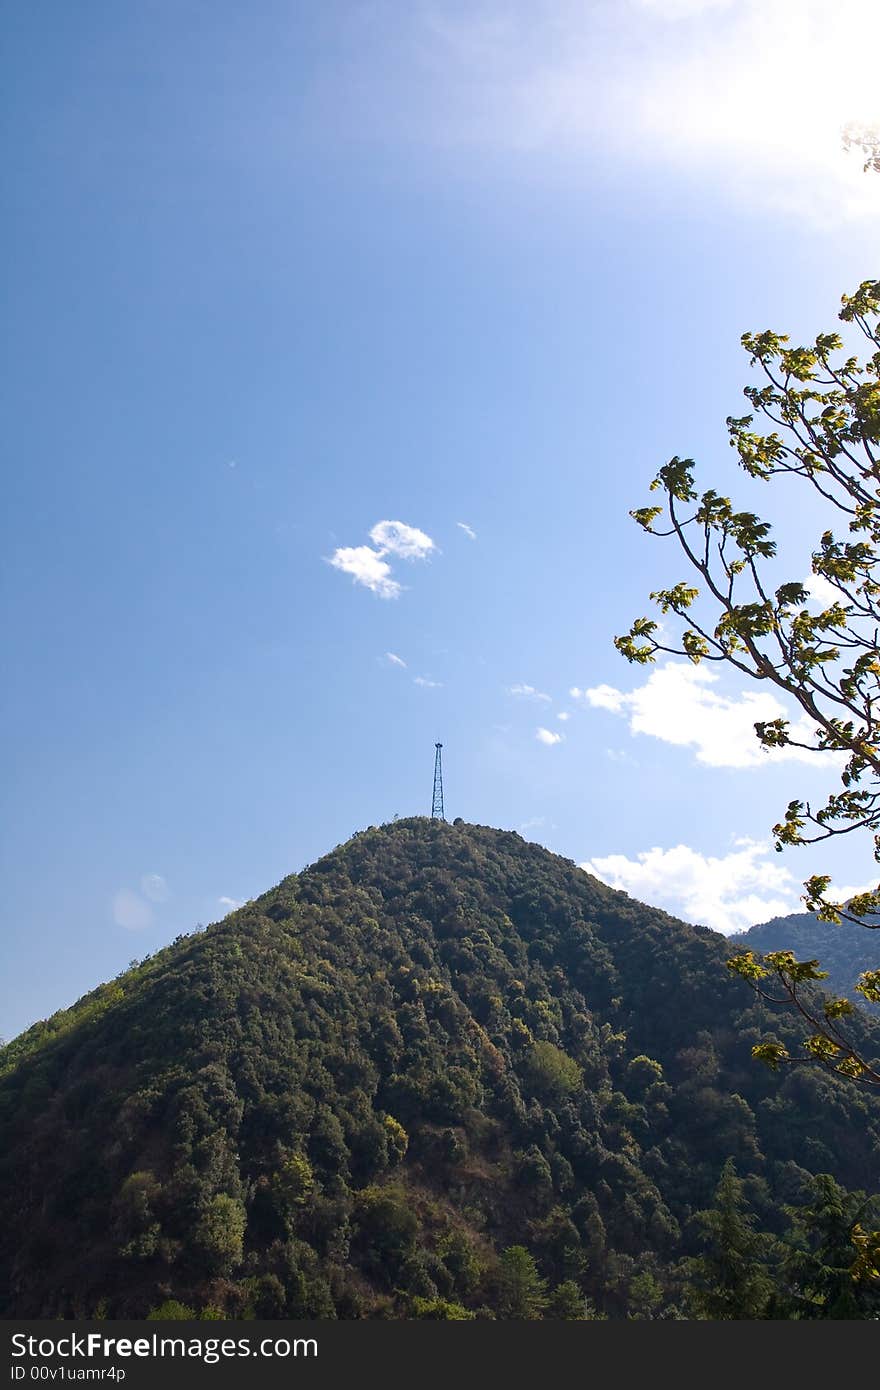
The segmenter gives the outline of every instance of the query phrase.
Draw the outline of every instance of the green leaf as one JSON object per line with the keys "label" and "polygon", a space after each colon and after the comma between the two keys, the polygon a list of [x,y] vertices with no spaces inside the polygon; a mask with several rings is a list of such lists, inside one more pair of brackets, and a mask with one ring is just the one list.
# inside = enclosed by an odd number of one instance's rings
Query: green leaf
{"label": "green leaf", "polygon": [[790,1060],[790,1055],[786,1047],[781,1043],[773,1041],[765,1041],[753,1046],[751,1050],[752,1057],[763,1062],[772,1070],[777,1070],[780,1063]]}
{"label": "green leaf", "polygon": [[656,517],[662,513],[663,509],[661,506],[649,506],[631,510],[629,514],[645,530],[650,532],[652,529],[652,524]]}

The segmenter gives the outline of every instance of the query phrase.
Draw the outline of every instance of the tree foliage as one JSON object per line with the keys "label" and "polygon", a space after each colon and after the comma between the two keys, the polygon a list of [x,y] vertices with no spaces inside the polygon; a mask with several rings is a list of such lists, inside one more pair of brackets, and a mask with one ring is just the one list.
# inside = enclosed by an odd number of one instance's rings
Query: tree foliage
{"label": "tree foliage", "polygon": [[[787,336],[769,331],[744,334],[743,345],[763,380],[744,389],[752,411],[727,420],[730,441],[746,474],[764,483],[781,479],[820,498],[829,523],[816,540],[811,562],[819,599],[800,576],[780,581],[770,523],[713,489],[697,491],[694,460],[675,457],[661,468],[651,487],[664,495],[664,503],[636,509],[632,514],[646,532],[674,538],[698,584],[681,581],[650,595],[662,614],[680,619],[679,637],[670,637],[654,618],[641,617],[614,643],[629,662],[651,662],[660,651],[688,658],[692,663],[719,662],[778,689],[802,716],[796,724],[786,716],[755,723],[757,737],[766,749],[798,748],[836,756],[842,763],[839,785],[818,808],[801,799],[792,800],[774,829],[776,848],[814,843],[857,830],[872,836],[875,861],[880,861],[880,384],[880,281],[868,280],[843,301],[840,318],[867,348],[863,361],[847,349],[839,333],[820,333],[812,344],[792,347]],[[805,1014],[811,1029],[805,1052],[832,1070],[877,1084],[877,1075],[842,1034],[838,1021],[850,1010],[847,1000],[835,999],[819,1015],[805,1006],[802,984],[817,975],[816,964],[777,954],[764,965],[749,955],[735,959],[730,966],[754,985],[773,974],[784,1001]],[[840,903],[829,896],[830,877],[816,874],[806,881],[806,905],[826,921],[860,920],[868,927],[880,925],[867,916],[880,910],[880,886]],[[870,1001],[880,1000],[880,972],[869,969],[855,986]],[[764,1048],[765,1059],[789,1060]]]}
{"label": "tree foliage", "polygon": [[755,1231],[755,1217],[745,1197],[743,1183],[737,1176],[734,1162],[729,1158],[723,1168],[712,1207],[696,1214],[694,1218],[701,1231],[704,1253],[690,1261],[691,1301],[698,1315],[713,1320],[759,1319],[764,1315],[774,1290],[768,1271],[770,1240],[766,1235]]}
{"label": "tree foliage", "polygon": [[861,924],[844,920],[832,930],[813,913],[797,913],[772,919],[728,938],[731,945],[737,949],[750,950],[764,956],[771,951],[792,950],[799,959],[821,957],[822,969],[828,972],[827,981],[821,985],[824,992],[848,997],[851,1001],[876,1016],[880,1016],[880,1004],[871,1001],[854,987],[861,974],[871,969],[874,963],[877,938],[870,932],[866,932]]}
{"label": "tree foliage", "polygon": [[[0,1052],[0,1308],[6,1317],[141,1316],[174,1303],[203,1317],[328,1318],[671,1317],[684,1307],[681,1261],[701,1253],[693,1212],[709,1208],[724,1160],[732,1154],[764,1228],[780,1233],[808,1175],[827,1171],[845,1189],[877,1191],[880,1101],[847,1082],[793,1070],[779,1083],[748,1063],[748,1047],[775,1025],[777,1039],[793,1050],[798,1032],[724,971],[725,940],[639,904],[516,834],[414,818],[367,831],[213,926],[165,948]],[[854,1020],[862,1051],[880,1051],[880,1027],[867,1018]],[[873,1257],[868,1216],[859,1255],[866,1267]]]}
{"label": "tree foliage", "polygon": [[880,1217],[880,1206],[861,1192],[846,1192],[829,1174],[819,1174],[811,1184],[807,1202],[799,1207],[788,1208],[791,1221],[789,1244],[782,1262],[780,1309],[787,1317],[801,1319],[876,1319],[880,1314],[880,1271],[877,1267],[878,1231],[869,1239],[862,1224],[865,1220],[876,1222]]}
{"label": "tree foliage", "polygon": [[507,1248],[501,1257],[498,1279],[499,1295],[498,1304],[500,1316],[507,1319],[524,1320],[534,1320],[540,1318],[547,1306],[546,1281],[540,1276],[533,1256],[523,1246],[515,1245]]}

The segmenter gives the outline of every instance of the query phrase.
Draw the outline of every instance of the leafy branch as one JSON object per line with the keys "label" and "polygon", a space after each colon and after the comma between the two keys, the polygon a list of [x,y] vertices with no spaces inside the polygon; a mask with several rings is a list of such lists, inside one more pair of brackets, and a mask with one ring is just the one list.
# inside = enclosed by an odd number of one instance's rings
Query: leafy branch
{"label": "leafy branch", "polygon": [[[752,951],[746,951],[728,960],[728,968],[749,983],[766,1003],[794,1007],[812,1030],[803,1045],[806,1056],[793,1058],[785,1044],[772,1040],[766,1040],[753,1046],[751,1055],[776,1070],[782,1064],[818,1062],[828,1071],[873,1087],[880,1087],[880,1071],[876,1064],[867,1062],[841,1030],[840,1021],[856,1011],[851,1000],[841,997],[821,998],[803,993],[803,986],[809,982],[825,979],[828,972],[820,970],[818,960],[798,961],[792,951],[775,951],[759,957]],[[880,970],[862,973],[855,987],[869,1002],[880,1002]]]}
{"label": "leafy branch", "polygon": [[[785,476],[818,493],[830,516],[811,555],[812,586],[799,579],[773,584],[768,575],[778,552],[769,522],[713,490],[697,491],[694,460],[675,456],[661,468],[650,487],[663,501],[631,511],[635,521],[651,536],[674,538],[697,583],[680,581],[649,595],[661,614],[679,619],[680,635],[671,637],[656,619],[641,615],[614,644],[628,662],[652,663],[659,653],[726,664],[752,679],[774,685],[801,713],[796,723],[784,716],[755,723],[757,739],[766,750],[794,748],[837,757],[841,780],[820,807],[794,798],[773,830],[776,849],[814,843],[859,830],[872,835],[874,861],[880,863],[880,280],[868,280],[843,301],[839,317],[867,345],[863,360],[846,352],[840,333],[820,333],[809,346],[791,346],[788,337],[771,331],[743,334],[742,344],[763,380],[744,389],[752,412],[726,420],[731,443],[745,472],[761,483]],[[796,1008],[814,1029],[806,1045],[808,1055],[837,1073],[880,1085],[880,1078],[841,1036],[837,1024],[849,1002],[835,999],[818,1015],[798,989],[818,962],[797,962],[790,953],[773,953],[766,968],[738,956],[730,966],[768,999],[761,982],[774,974],[783,996],[773,1000]],[[829,897],[830,877],[819,874],[805,881],[805,905],[826,922],[852,921],[879,928],[864,918],[880,911],[880,884],[841,903]],[[858,987],[869,998],[876,998],[877,972],[868,972]],[[757,1053],[773,1064],[789,1059],[762,1046]]]}

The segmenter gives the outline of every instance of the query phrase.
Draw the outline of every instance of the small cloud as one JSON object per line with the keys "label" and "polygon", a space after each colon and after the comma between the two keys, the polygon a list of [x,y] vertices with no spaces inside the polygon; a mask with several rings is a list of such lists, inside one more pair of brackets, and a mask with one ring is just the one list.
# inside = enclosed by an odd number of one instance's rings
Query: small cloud
{"label": "small cloud", "polygon": [[368,534],[374,546],[338,547],[328,561],[332,567],[351,575],[354,581],[384,599],[397,598],[404,587],[392,577],[391,567],[384,557],[390,555],[409,561],[427,558],[436,548],[434,541],[421,530],[398,521],[383,520],[375,524]]}
{"label": "small cloud", "polygon": [[595,708],[603,708],[616,713],[621,711],[627,699],[625,694],[613,687],[605,684],[582,691],[575,687],[569,692],[573,697],[584,700],[591,706]]}
{"label": "small cloud", "polygon": [[[697,762],[712,767],[750,768],[786,760],[814,762],[817,754],[795,747],[767,750],[757,741],[754,723],[789,716],[784,706],[770,693],[743,692],[731,697],[718,694],[713,688],[720,678],[707,668],[671,661],[654,669],[644,685],[626,693],[606,684],[584,690],[573,687],[570,694],[590,706],[628,718],[630,734],[646,734],[672,745],[695,748]],[[815,735],[814,726],[804,716],[790,723],[793,737],[804,743],[811,743]]]}
{"label": "small cloud", "polygon": [[396,654],[391,652],[385,652],[385,658],[388,664],[401,668],[406,668],[407,664],[405,660],[404,660]]}
{"label": "small cloud", "polygon": [[165,902],[169,896],[167,883],[163,876],[153,873],[142,876],[141,882],[141,890],[144,896],[153,902],[160,903]]}
{"label": "small cloud", "polygon": [[836,586],[823,576],[810,574],[803,582],[809,596],[815,604],[820,605],[823,610],[838,602],[846,603],[846,597]]}
{"label": "small cloud", "polygon": [[407,560],[423,559],[436,549],[434,541],[425,533],[419,529],[398,521],[386,521],[376,523],[369,533],[369,538],[377,547],[380,554],[392,554]]}
{"label": "small cloud", "polygon": [[150,906],[141,896],[129,890],[121,890],[115,894],[111,906],[113,918],[116,924],[126,930],[133,931],[143,930],[151,925],[153,916]]}
{"label": "small cloud", "polygon": [[477,540],[477,533],[466,523],[459,521],[455,524],[473,541]]}
{"label": "small cloud", "polygon": [[876,891],[878,885],[876,879],[858,884],[847,884],[839,885],[834,882],[830,884],[826,894],[829,900],[833,901],[846,902],[854,896],[870,891]]}
{"label": "small cloud", "polygon": [[223,908],[227,914],[238,909],[244,905],[244,900],[238,900],[232,897],[226,896],[222,896],[218,898],[218,905]]}
{"label": "small cloud", "polygon": [[507,693],[512,696],[548,702],[552,699],[550,696],[527,684],[516,684],[507,688]]}
{"label": "small cloud", "polygon": [[779,864],[768,844],[739,839],[732,852],[720,857],[707,856],[683,843],[669,849],[655,847],[632,858],[617,853],[582,863],[581,867],[612,887],[630,892],[643,901],[658,905],[692,923],[705,924],[727,935],[768,919],[803,909],[799,894],[800,887],[789,870]]}
{"label": "small cloud", "polygon": [[570,713],[566,711],[562,711],[557,714],[557,719],[564,722],[570,720]]}
{"label": "small cloud", "polygon": [[546,816],[538,816],[529,819],[521,823],[519,828],[522,833],[532,829],[536,829],[544,825],[546,821]]}
{"label": "small cloud", "polygon": [[421,676],[416,676],[414,679],[414,684],[424,688],[440,688],[443,683]]}
{"label": "small cloud", "polygon": [[355,583],[360,584],[384,599],[391,599],[399,596],[402,586],[391,578],[391,567],[382,558],[380,553],[367,545],[356,547],[343,547],[336,550],[329,562],[334,568],[351,575]]}
{"label": "small cloud", "polygon": [[536,732],[536,739],[543,744],[547,746],[552,746],[560,743],[563,739],[563,735],[551,731],[543,727],[539,727]]}

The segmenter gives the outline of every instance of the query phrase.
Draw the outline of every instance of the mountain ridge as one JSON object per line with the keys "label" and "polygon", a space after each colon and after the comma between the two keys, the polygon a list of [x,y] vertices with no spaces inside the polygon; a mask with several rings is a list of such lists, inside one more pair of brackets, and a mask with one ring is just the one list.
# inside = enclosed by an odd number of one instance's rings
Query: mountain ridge
{"label": "mountain ridge", "polygon": [[[447,1305],[467,1315],[503,1316],[503,1251],[523,1246],[553,1290],[572,1283],[601,1313],[619,1317],[637,1308],[648,1277],[660,1306],[674,1308],[681,1294],[680,1260],[694,1249],[693,1214],[709,1202],[724,1159],[734,1156],[768,1225],[778,1224],[780,1204],[795,1199],[810,1172],[829,1171],[848,1186],[875,1189],[880,1106],[857,1090],[809,1069],[773,1077],[750,1060],[749,1045],[770,1031],[791,1040],[792,1020],[770,1015],[724,967],[725,939],[636,902],[513,832],[417,817],[369,828],[199,934],[181,939],[8,1045],[0,1055],[0,1284],[10,1289],[3,1316],[143,1315],[171,1298],[227,1316],[440,1316]],[[880,1028],[858,1020],[866,1048],[880,1050]]]}

